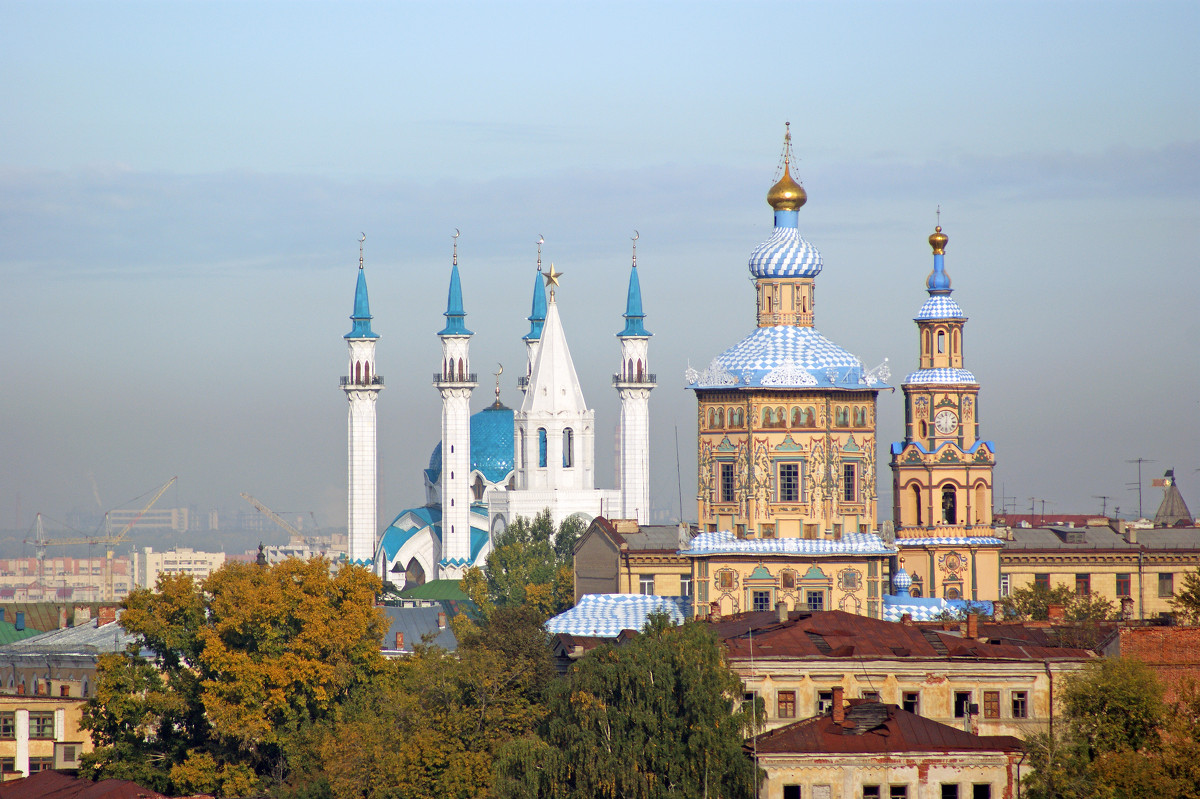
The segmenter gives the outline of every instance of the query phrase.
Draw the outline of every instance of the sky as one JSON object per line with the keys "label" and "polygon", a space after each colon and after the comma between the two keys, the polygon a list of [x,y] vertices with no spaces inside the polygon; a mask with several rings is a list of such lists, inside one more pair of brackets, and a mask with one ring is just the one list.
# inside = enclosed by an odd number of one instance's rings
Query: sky
{"label": "sky", "polygon": [[[597,482],[611,487],[616,398],[612,389],[634,230],[651,348],[652,499],[657,520],[695,517],[695,401],[682,376],[740,340],[755,324],[747,255],[771,233],[770,188],[788,120],[808,201],[798,224],[826,264],[817,282],[816,327],[871,367],[887,358],[896,390],[879,395],[880,463],[903,429],[902,376],[916,367],[916,325],[939,205],[955,297],[968,315],[964,364],[979,377],[981,433],[997,445],[996,494],[1052,513],[1137,512],[1137,458],[1143,458],[1144,512],[1152,515],[1162,494],[1149,480],[1174,467],[1185,499],[1200,511],[1200,384],[1197,355],[1200,284],[1200,5],[1185,2],[887,3],[286,3],[280,2],[0,3],[0,529],[25,530],[39,511],[55,526],[71,512],[124,507],[177,474],[161,505],[244,511],[243,490],[278,511],[311,512],[323,528],[345,526],[346,401],[337,381],[343,371],[361,233],[379,348],[380,525],[424,499],[421,472],[437,439],[440,399],[432,386],[455,228],[475,370],[482,375],[472,408],[492,402],[491,371],[504,364],[501,399],[515,407],[538,240],[564,277],[557,299],[584,391],[597,416]],[[890,515],[890,473],[882,470],[880,518]]]}

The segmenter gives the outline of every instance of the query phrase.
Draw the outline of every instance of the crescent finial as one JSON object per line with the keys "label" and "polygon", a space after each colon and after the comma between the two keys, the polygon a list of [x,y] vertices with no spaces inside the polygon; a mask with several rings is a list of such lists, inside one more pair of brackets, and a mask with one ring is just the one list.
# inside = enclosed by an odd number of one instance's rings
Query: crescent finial
{"label": "crescent finial", "polygon": [[639,232],[635,229],[634,234],[632,238],[633,242],[639,240],[640,236]]}
{"label": "crescent finial", "polygon": [[498,376],[503,374],[504,368],[502,364],[498,362],[498,372],[494,373],[497,377]]}

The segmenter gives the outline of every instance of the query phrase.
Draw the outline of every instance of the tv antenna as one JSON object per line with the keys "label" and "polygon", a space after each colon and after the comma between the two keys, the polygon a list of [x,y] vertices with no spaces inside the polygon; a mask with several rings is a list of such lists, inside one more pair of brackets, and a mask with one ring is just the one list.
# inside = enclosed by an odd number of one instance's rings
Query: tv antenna
{"label": "tv antenna", "polygon": [[[1143,512],[1142,477],[1142,465],[1145,463],[1155,463],[1155,460],[1140,458],[1126,460],[1126,463],[1132,464],[1136,463],[1138,467],[1138,480],[1136,486],[1139,505],[1138,519],[1144,518]],[[1134,487],[1131,483],[1126,486],[1132,491]]]}

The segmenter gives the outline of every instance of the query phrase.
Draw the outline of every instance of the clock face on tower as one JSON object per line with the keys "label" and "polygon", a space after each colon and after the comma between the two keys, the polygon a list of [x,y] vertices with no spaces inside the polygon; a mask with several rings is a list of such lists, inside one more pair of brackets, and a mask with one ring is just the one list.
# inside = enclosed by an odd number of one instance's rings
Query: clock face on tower
{"label": "clock face on tower", "polygon": [[955,413],[948,408],[937,413],[935,417],[934,424],[936,430],[939,434],[946,435],[952,434],[958,427],[959,422]]}

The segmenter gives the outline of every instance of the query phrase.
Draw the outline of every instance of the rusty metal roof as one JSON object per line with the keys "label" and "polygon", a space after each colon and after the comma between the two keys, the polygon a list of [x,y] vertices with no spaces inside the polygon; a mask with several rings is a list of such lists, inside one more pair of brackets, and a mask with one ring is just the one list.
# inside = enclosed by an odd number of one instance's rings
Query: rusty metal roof
{"label": "rusty metal roof", "polygon": [[130,781],[111,779],[95,782],[52,771],[42,771],[34,775],[0,784],[0,799],[168,799],[163,795]]}
{"label": "rusty metal roof", "polygon": [[1013,736],[979,736],[905,711],[896,706],[862,699],[850,700],[845,713],[845,722],[837,724],[829,714],[786,725],[759,736],[756,744],[759,755],[822,754],[890,754],[905,752],[1010,752],[1022,750],[1021,742]]}
{"label": "rusty metal roof", "polygon": [[1028,641],[1017,635],[988,635],[984,631],[1000,627],[1011,629],[1021,625],[981,625],[979,638],[968,638],[958,632],[931,625],[910,625],[836,611],[789,612],[787,622],[779,623],[774,611],[737,614],[711,624],[732,659],[750,658],[752,646],[754,658],[793,658],[836,659],[840,658],[1018,660],[1077,660],[1095,657],[1088,649],[1052,645],[1046,638]]}

